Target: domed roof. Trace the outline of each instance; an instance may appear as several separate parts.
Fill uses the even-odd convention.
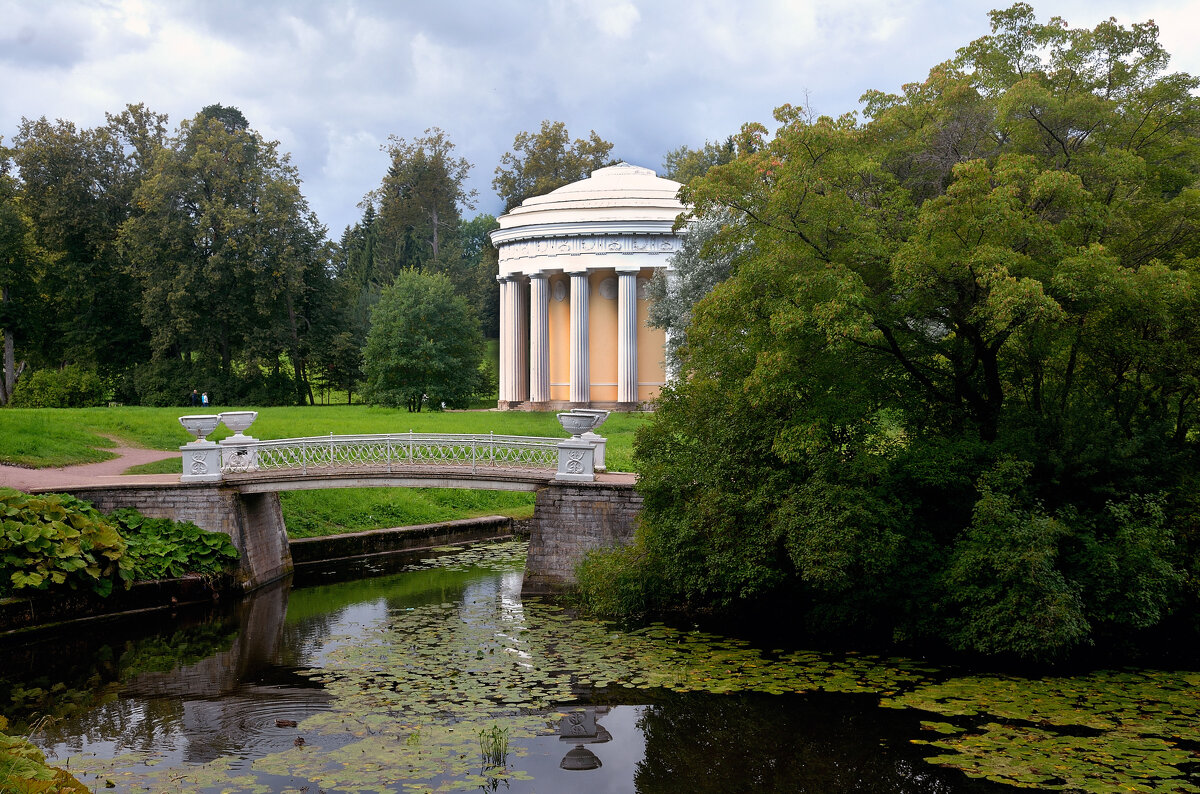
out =
[[[658,177],[654,170],[623,163],[594,170],[589,177],[569,184],[543,195],[527,199],[518,207],[498,218],[500,228],[491,234],[495,245],[531,238],[586,234],[657,233],[670,232],[676,218],[686,207],[676,198],[681,183]]]

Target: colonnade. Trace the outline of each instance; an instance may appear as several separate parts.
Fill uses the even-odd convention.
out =
[[[555,272],[538,271],[528,274],[511,274],[498,277],[500,288],[500,403],[527,403],[551,403],[550,357],[550,277]],[[617,345],[617,403],[630,405],[638,403],[638,331],[637,282],[641,267],[617,266],[617,339],[594,341]],[[569,403],[582,405],[591,402],[590,330],[589,313],[589,270],[568,272],[570,286]]]

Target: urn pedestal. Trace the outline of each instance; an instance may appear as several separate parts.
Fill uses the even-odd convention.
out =
[[[221,465],[221,448],[219,444],[205,440],[199,440],[180,446],[183,467],[180,482],[213,482],[218,481],[222,478]]]

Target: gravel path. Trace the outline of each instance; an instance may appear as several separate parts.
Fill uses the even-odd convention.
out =
[[[176,474],[122,476],[122,472],[132,466],[177,457],[181,453],[132,447],[118,446],[108,449],[119,457],[97,463],[62,467],[34,469],[0,464],[0,486],[13,488],[28,492],[60,489],[72,486],[120,483],[178,483],[180,475]]]

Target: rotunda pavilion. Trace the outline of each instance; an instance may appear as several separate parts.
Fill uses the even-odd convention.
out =
[[[665,334],[647,324],[646,286],[655,269],[666,268],[669,256],[680,248],[680,238],[672,231],[676,218],[685,209],[676,196],[680,183],[658,177],[652,169],[622,163],[593,171],[591,176],[526,201],[498,219],[500,228],[490,234],[499,254],[500,310],[499,407],[541,410],[575,407],[633,409],[656,397],[665,380]]]

